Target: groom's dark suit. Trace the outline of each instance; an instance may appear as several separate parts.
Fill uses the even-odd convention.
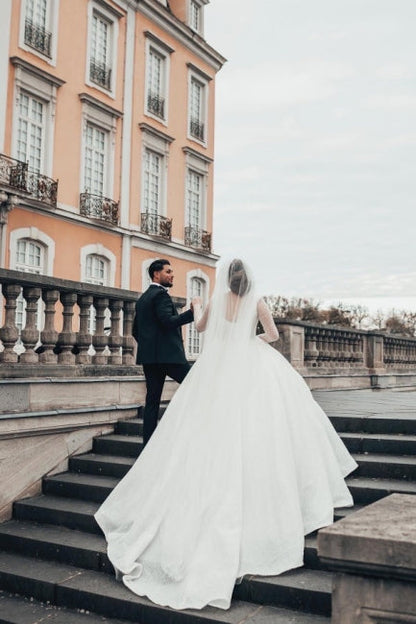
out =
[[[180,326],[193,321],[193,313],[191,309],[179,315],[170,296],[164,287],[154,283],[141,295],[136,304],[136,312],[133,327],[133,335],[138,344],[137,357],[137,363],[143,365],[147,389],[146,402],[143,416],[144,422],[143,438],[145,445],[156,427],[161,396],[166,374],[178,382],[182,382],[190,368],[185,356]]]

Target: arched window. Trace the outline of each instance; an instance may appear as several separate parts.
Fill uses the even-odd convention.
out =
[[[45,249],[42,244],[34,240],[22,238],[16,241],[15,252],[15,256],[13,260],[12,265],[15,270],[31,273],[41,274],[45,274]],[[26,321],[26,302],[21,291],[16,302],[16,323],[19,333],[25,327]],[[38,303],[37,324],[37,328],[41,330],[41,320],[42,302],[40,299]]]
[[[188,282],[188,301],[195,297],[201,297],[203,304],[205,304],[207,296],[207,282],[203,277],[197,276],[191,276]],[[188,326],[187,339],[187,354],[191,359],[197,357],[201,351],[202,345],[202,336],[196,329],[194,323],[193,323]]]
[[[109,261],[105,258],[101,256],[94,254],[90,254],[86,256],[85,277],[85,282],[100,285],[108,285],[109,279]]]

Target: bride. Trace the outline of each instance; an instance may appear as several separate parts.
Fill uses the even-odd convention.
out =
[[[208,604],[224,609],[229,608],[235,580],[247,574],[275,575],[303,565],[304,535],[333,522],[333,507],[351,506],[353,502],[343,478],[357,466],[303,380],[282,355],[268,344],[279,337],[267,305],[256,293],[253,281],[245,264],[238,258],[219,268],[213,296],[203,314],[199,300],[194,301],[195,327],[205,333],[202,353],[175,395],[150,441],[134,465],[94,515],[107,539],[109,557],[118,575],[130,590],[157,603],[178,609],[201,608]],[[262,323],[264,333],[255,336],[258,320]]]

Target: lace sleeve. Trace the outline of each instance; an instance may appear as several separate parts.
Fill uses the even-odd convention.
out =
[[[199,332],[203,332],[206,328],[208,318],[209,310],[209,303],[202,313],[202,306],[198,305],[194,307],[194,315],[195,327]]]
[[[279,334],[270,311],[266,303],[262,299],[258,301],[257,307],[258,317],[262,325],[264,330],[263,334],[258,335],[258,337],[268,343],[276,341],[279,337]]]

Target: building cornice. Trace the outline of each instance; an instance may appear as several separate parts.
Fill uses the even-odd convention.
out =
[[[170,136],[163,132],[144,122],[138,124],[141,131],[149,133],[169,143],[172,143],[175,139],[176,138]]]
[[[211,76],[202,70],[197,66],[191,62],[187,62],[187,67],[206,81],[210,81],[212,80],[212,76]]]
[[[222,55],[213,48],[198,34],[172,14],[168,9],[155,0],[137,0],[136,10],[152,20],[158,25],[197,55],[208,64],[216,71],[220,70],[226,60]]]
[[[214,163],[214,159],[203,154],[202,153],[187,146],[183,146],[185,147],[182,147],[182,151],[186,154],[188,154],[205,162],[208,164]]]
[[[98,5],[103,7],[106,10],[114,15],[115,17],[120,18],[124,17],[125,15],[124,13],[118,10],[111,4],[108,1],[104,0],[94,0],[94,3]]]
[[[111,116],[119,118],[123,116],[123,112],[119,110],[112,107],[98,99],[85,92],[81,92],[83,93],[79,93],[79,98],[81,102],[86,103],[90,105],[111,115]]]
[[[175,49],[170,46],[165,42],[149,30],[145,30],[144,33],[145,37],[149,39],[155,43],[166,52],[170,54],[176,51],[175,50]]]
[[[61,79],[50,73],[24,60],[17,56],[9,57],[13,66],[20,68],[28,72],[37,76],[43,80],[48,82],[59,88],[67,82],[65,80]]]

